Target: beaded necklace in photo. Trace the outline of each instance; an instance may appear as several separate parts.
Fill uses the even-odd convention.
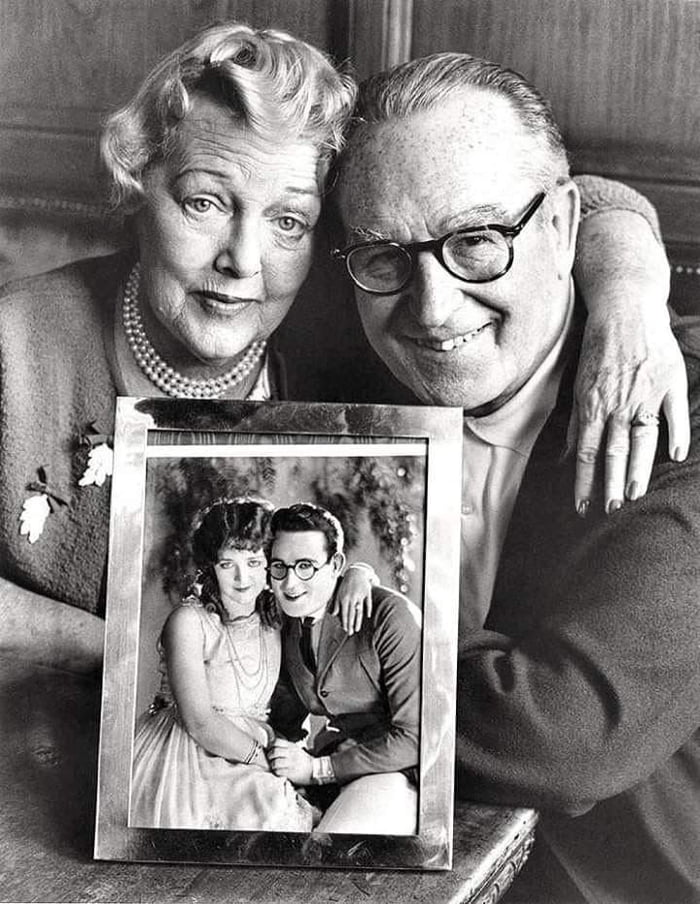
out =
[[[234,677],[240,698],[243,689],[255,699],[250,704],[251,708],[261,706],[268,689],[269,671],[268,648],[264,638],[262,625],[258,617],[256,642],[257,650],[257,664],[250,670],[246,669],[243,663],[243,659],[238,650],[234,641],[233,636],[238,630],[236,625],[230,623],[222,625],[228,648],[230,653]]]
[[[128,344],[140,369],[151,382],[167,395],[177,398],[217,398],[241,382],[251,373],[265,353],[266,341],[258,340],[251,344],[242,359],[229,371],[217,377],[205,379],[191,379],[177,372],[160,356],[147,337],[138,303],[140,280],[140,265],[136,262],[124,287],[122,311],[123,323]]]

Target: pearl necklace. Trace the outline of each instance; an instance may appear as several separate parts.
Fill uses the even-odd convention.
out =
[[[140,265],[136,262],[129,276],[124,289],[122,311],[123,324],[129,346],[140,369],[152,383],[169,396],[177,398],[218,398],[225,392],[242,381],[251,373],[265,353],[266,341],[258,340],[251,344],[243,358],[229,371],[220,376],[206,379],[191,379],[177,372],[160,356],[151,343],[146,333],[138,303],[140,280]]]

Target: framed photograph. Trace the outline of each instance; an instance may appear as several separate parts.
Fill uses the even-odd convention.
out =
[[[97,859],[352,868],[450,869],[452,851],[455,694],[459,580],[462,414],[458,409],[358,405],[135,399],[117,400],[95,850]]]

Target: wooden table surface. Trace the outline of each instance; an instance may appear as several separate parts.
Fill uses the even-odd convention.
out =
[[[238,904],[329,904],[437,904],[441,902],[496,902],[526,858],[533,837],[536,815],[530,810],[460,804],[456,809],[454,867],[448,872],[327,870],[208,866],[184,864],[163,865],[102,862],[92,860],[100,681],[7,658],[0,666],[0,779],[2,814],[0,821],[0,900],[7,902],[151,902],[155,904],[215,904],[227,902]]]

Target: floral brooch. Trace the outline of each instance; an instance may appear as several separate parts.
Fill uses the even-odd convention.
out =
[[[29,544],[34,544],[42,534],[48,516],[57,511],[60,507],[68,505],[68,501],[49,484],[46,469],[43,465],[37,469],[37,479],[27,484],[27,490],[33,493],[24,500],[19,518],[19,535],[26,536]],[[83,487],[94,486],[101,487],[113,472],[113,451],[111,447],[112,436],[101,433],[94,422],[90,422],[85,433],[80,435],[78,442],[79,447],[88,449],[87,462],[83,473],[78,482],[78,486]]]
[[[61,506],[67,506],[67,500],[50,487],[44,466],[37,468],[37,480],[31,482],[27,485],[27,489],[35,493],[24,501],[20,515],[20,535],[25,535],[31,544],[35,543],[42,534],[46,520],[51,513],[55,511]]]

